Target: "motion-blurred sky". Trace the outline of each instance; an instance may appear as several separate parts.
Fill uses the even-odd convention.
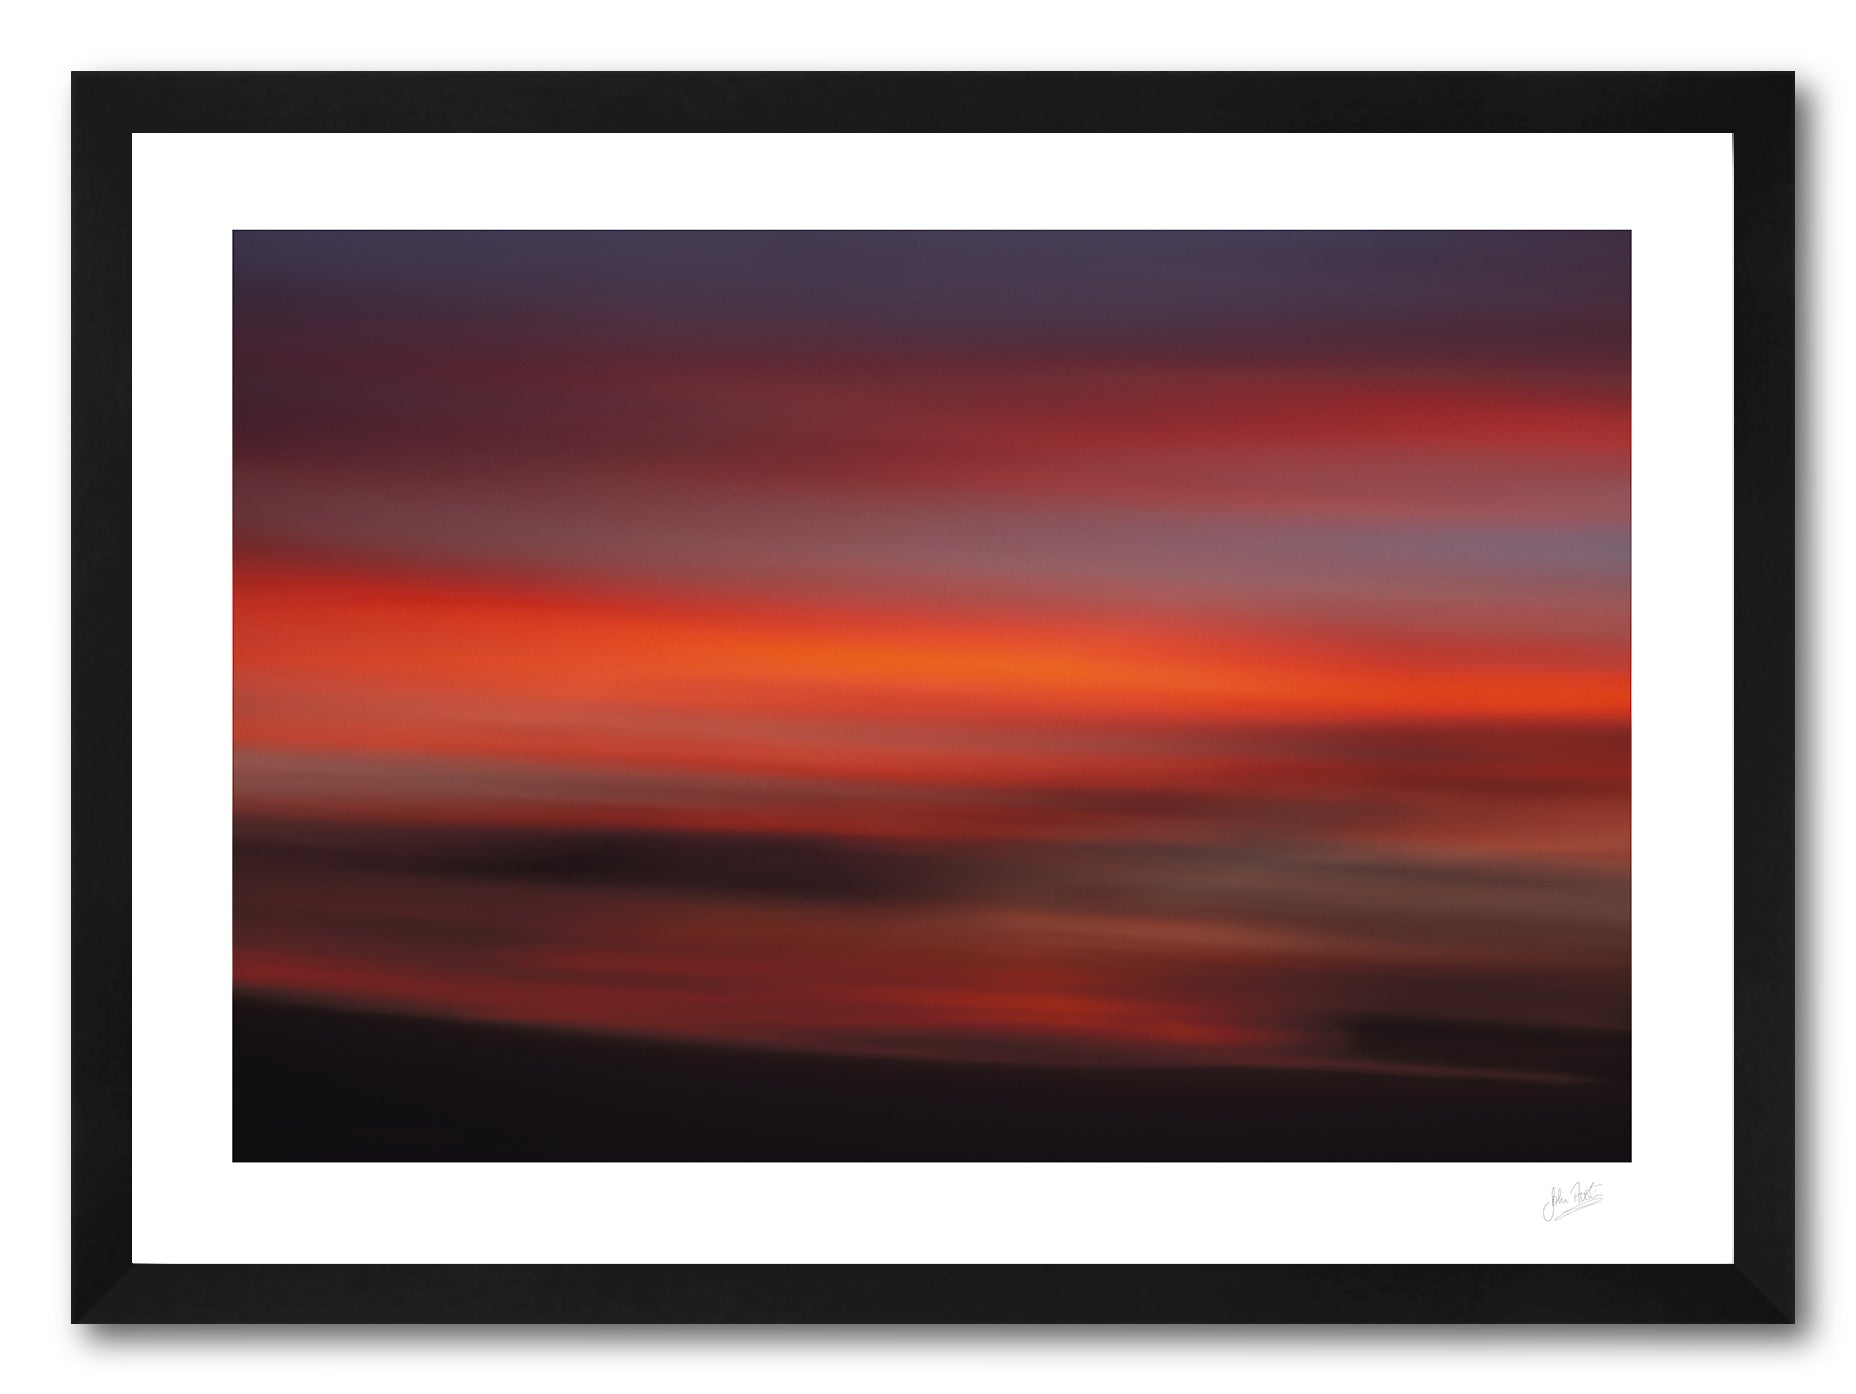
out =
[[[1627,232],[1171,233],[244,233],[236,235],[236,979],[243,988],[428,1013],[824,1051],[1078,1062],[1358,1062],[1360,1016],[1625,1028],[1629,993],[1629,238]]]

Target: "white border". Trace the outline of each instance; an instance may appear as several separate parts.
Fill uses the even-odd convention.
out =
[[[136,1262],[1731,1262],[1732,751],[1731,154],[1726,134],[1486,135],[321,135],[240,133],[135,136],[135,1146],[133,1255]],[[447,227],[876,227],[1631,228],[1634,236],[1634,1162],[1601,1166],[1281,1164],[578,1164],[233,1164],[230,1159],[230,229]],[[1540,1223],[1549,1187],[1600,1180],[1608,1203],[1558,1224]]]

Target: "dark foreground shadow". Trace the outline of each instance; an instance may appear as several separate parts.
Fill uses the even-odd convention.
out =
[[[688,1046],[584,1034],[349,1012],[243,997],[235,1004],[234,1151],[238,1161],[791,1161],[1623,1161],[1630,1157],[1628,1076],[1575,1085],[1328,1071],[1201,1068],[1072,1068],[853,1058]]]

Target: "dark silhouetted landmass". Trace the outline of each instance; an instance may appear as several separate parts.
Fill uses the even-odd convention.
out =
[[[1630,1071],[1630,1035],[1626,1032],[1497,1023],[1414,1016],[1362,1015],[1343,1021],[1355,1056],[1386,1063],[1532,1073],[1627,1083]]]
[[[432,1161],[853,1160],[1609,1161],[1629,1158],[1629,1079],[1560,1084],[1322,1071],[1197,1068],[1062,1068],[785,1054],[335,1010],[243,996],[235,1002],[235,1159],[242,1161]]]

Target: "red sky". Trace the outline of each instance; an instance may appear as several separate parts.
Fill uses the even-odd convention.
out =
[[[1349,1058],[1348,1021],[1365,1014],[1622,1028],[1629,1018],[1629,239],[1622,234],[585,235],[239,234],[236,617],[237,981],[241,987],[346,1004],[753,1045],[983,1059],[1331,1063]]]

